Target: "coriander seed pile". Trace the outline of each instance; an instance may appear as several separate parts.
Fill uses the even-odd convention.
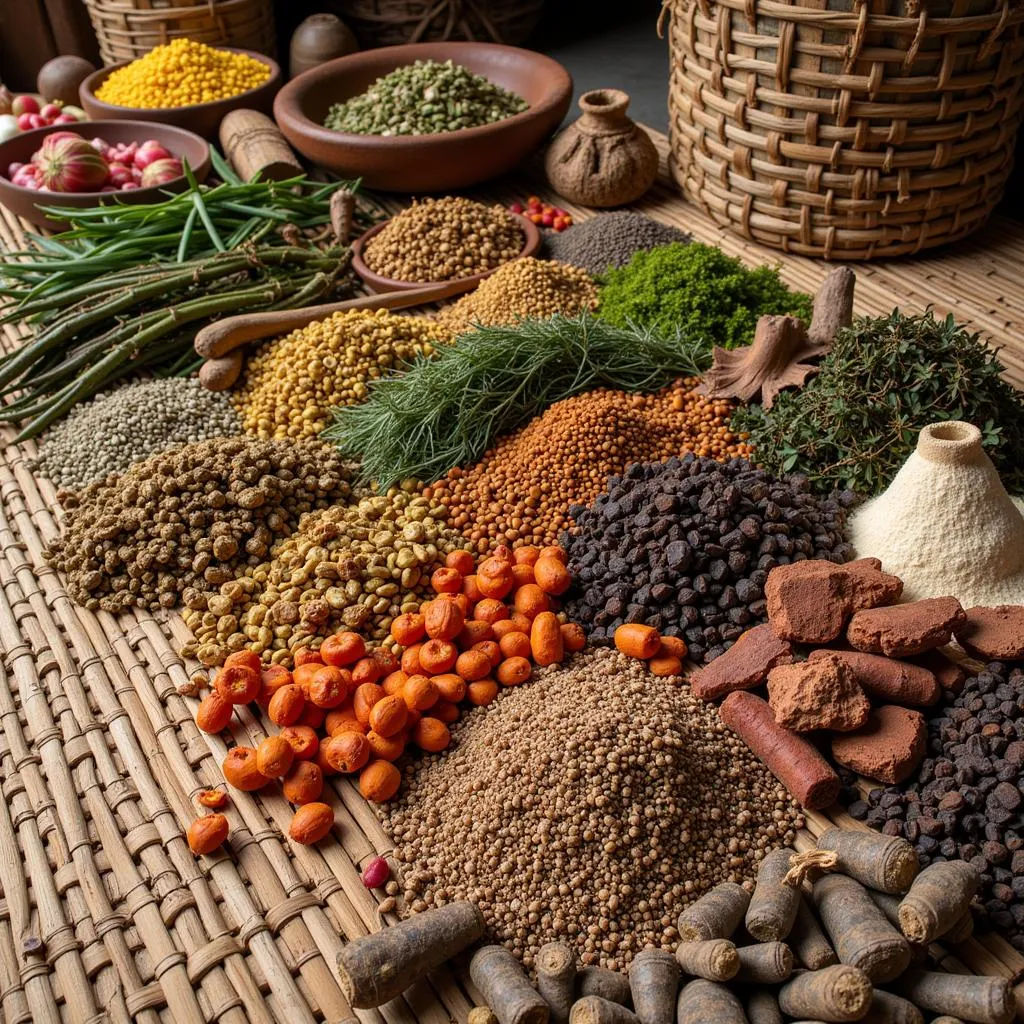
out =
[[[657,461],[689,451],[717,458],[749,454],[750,449],[730,430],[729,421],[734,407],[730,402],[709,399],[695,393],[699,378],[690,378],[676,386],[648,395],[600,388],[556,403],[520,430],[500,440],[474,467],[454,469],[428,492],[448,508],[452,525],[461,530],[471,545],[481,552],[496,543],[545,545],[557,543],[560,534],[572,525],[569,506],[591,503],[605,488],[609,475],[623,472],[630,463]]]
[[[437,320],[454,334],[472,330],[475,325],[511,324],[528,317],[545,318],[558,314],[573,316],[596,306],[598,294],[596,286],[585,271],[556,262],[527,257],[502,265],[473,291],[441,310]]]
[[[346,310],[265,343],[248,362],[242,384],[231,397],[246,430],[262,438],[302,438],[316,436],[330,423],[332,407],[354,404],[366,400],[369,382],[403,367],[418,355],[431,355],[435,345],[448,341],[447,331],[424,317],[399,316],[385,311]]]
[[[413,204],[396,215],[366,246],[362,258],[370,270],[392,280],[423,282],[442,281],[468,277],[491,270],[517,257],[524,246],[524,235],[513,215],[498,205],[489,206],[461,197],[448,197],[436,199],[427,198]]]
[[[406,784],[394,803],[377,808],[403,868],[407,904],[414,912],[464,898],[479,903],[491,937],[509,946],[530,967],[541,944],[559,938],[575,946],[582,962],[621,970],[647,945],[674,949],[677,917],[684,907],[719,882],[750,883],[761,858],[773,848],[792,842],[802,822],[796,806],[769,772],[720,721],[715,709],[694,699],[678,677],[654,678],[643,665],[613,651],[597,650],[576,656],[569,665],[540,671],[531,684],[503,693],[489,707],[474,709],[452,726],[452,748],[406,767]]]

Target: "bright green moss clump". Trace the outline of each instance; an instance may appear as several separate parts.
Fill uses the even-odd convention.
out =
[[[625,267],[605,274],[597,315],[622,327],[629,322],[656,331],[682,331],[688,335],[729,349],[751,343],[758,317],[768,314],[791,314],[810,321],[812,302],[810,295],[789,290],[781,281],[775,268],[766,266],[751,270],[716,247],[695,243],[676,243],[637,253]]]

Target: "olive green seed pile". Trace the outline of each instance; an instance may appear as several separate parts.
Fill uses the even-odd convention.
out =
[[[463,278],[488,271],[519,256],[524,244],[524,235],[515,218],[500,206],[478,203],[463,197],[443,197],[415,202],[397,215],[367,244],[363,252],[363,260],[370,270],[391,280],[425,282]]]
[[[502,265],[474,290],[440,311],[437,320],[454,334],[470,331],[476,325],[512,324],[524,318],[544,319],[560,313],[570,317],[597,306],[598,291],[590,276],[583,270],[553,261],[526,257]]]
[[[519,96],[451,61],[437,62],[427,60],[405,65],[378,79],[364,93],[331,107],[324,123],[326,128],[345,133],[385,136],[437,134],[475,127],[502,120],[527,110],[530,105]]]
[[[223,584],[215,594],[192,589],[184,594],[185,622],[197,639],[182,652],[208,665],[221,664],[230,652],[245,647],[256,652],[267,662],[291,666],[296,650],[305,647],[318,648],[322,639],[343,628],[359,631],[367,640],[393,645],[388,630],[397,615],[418,610],[420,602],[433,595],[429,583],[431,572],[443,565],[446,553],[461,546],[462,536],[447,526],[444,506],[423,496],[418,482],[407,481],[381,495],[365,495],[353,504],[334,506],[304,517],[297,531],[275,546],[269,560],[247,565],[237,578]]]
[[[226,395],[204,389],[195,378],[166,378],[135,381],[97,395],[89,402],[75,407],[45,435],[35,465],[59,487],[77,490],[112,473],[121,473],[133,463],[172,446],[242,433],[242,426]]]
[[[150,457],[131,466],[124,474],[96,482],[65,497],[66,520],[63,533],[45,553],[49,564],[66,574],[69,595],[88,609],[117,612],[133,606],[153,609],[174,607],[187,587],[213,588],[234,579],[240,567],[265,561],[275,540],[295,529],[302,515],[351,496],[352,466],[343,462],[333,446],[317,441],[269,441],[237,437],[192,443]]]
[[[406,904],[414,912],[464,898],[479,904],[491,937],[512,949],[530,967],[541,944],[558,938],[576,946],[581,962],[622,970],[644,946],[675,948],[677,917],[686,905],[723,880],[749,885],[764,854],[793,841],[803,822],[796,805],[763,764],[721,722],[715,708],[695,699],[681,679],[653,677],[645,665],[609,649],[592,649],[563,666],[541,670],[531,683],[502,692],[492,705],[474,709],[452,726],[452,745],[444,754],[424,756],[406,767],[404,785],[395,801],[376,808],[402,862]]]

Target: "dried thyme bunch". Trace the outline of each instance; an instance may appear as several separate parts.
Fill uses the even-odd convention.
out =
[[[374,82],[365,92],[342,103],[331,106],[324,127],[340,132],[381,136],[435,134],[475,127],[505,119],[528,109],[528,102],[450,60],[446,62],[419,61],[398,68]]]
[[[938,320],[931,311],[912,317],[895,310],[889,317],[863,318],[839,333],[830,354],[822,361],[819,374],[798,392],[781,392],[769,411],[757,405],[739,409],[732,420],[735,431],[749,433],[757,462],[775,474],[797,470],[807,475],[818,490],[851,489],[870,496],[883,490],[915,448],[920,429],[934,421],[965,420],[979,426],[985,447],[1011,492],[1024,491],[1024,464],[1018,455],[1024,447],[1024,395],[1001,377],[1005,369],[991,348],[950,316]]]

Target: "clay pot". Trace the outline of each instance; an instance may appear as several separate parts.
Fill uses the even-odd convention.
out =
[[[359,51],[359,45],[352,31],[335,15],[328,13],[318,13],[310,16],[301,23],[292,35],[289,54],[289,74],[291,78],[323,63]]]
[[[592,207],[611,207],[626,204],[638,198],[651,187],[657,175],[658,155],[655,146],[646,132],[626,116],[630,96],[620,90],[602,89],[584,93],[579,100],[582,116],[558,135],[550,145],[545,158],[545,169],[549,183],[554,190],[569,201]]]

